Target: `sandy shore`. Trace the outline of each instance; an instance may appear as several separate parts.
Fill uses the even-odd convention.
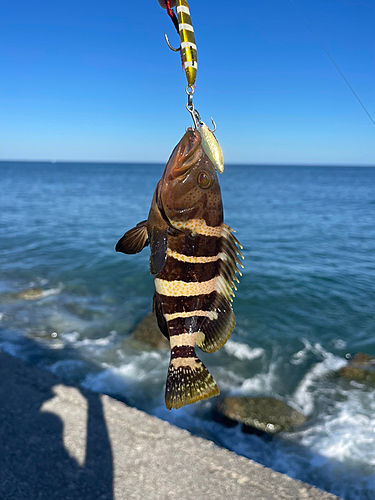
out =
[[[97,500],[125,500],[132,499],[147,500],[175,498],[182,500],[243,499],[266,500],[286,499],[295,500],[333,500],[337,497],[268,469],[252,461],[221,448],[208,441],[191,435],[187,432],[102,394],[97,394],[75,386],[68,386],[52,374],[0,352],[0,444],[0,499],[50,500],[54,499]]]

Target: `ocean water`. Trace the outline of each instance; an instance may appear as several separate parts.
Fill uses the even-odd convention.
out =
[[[218,352],[200,356],[215,378],[223,395],[261,395],[279,397],[309,417],[302,429],[269,440],[256,435],[243,434],[240,426],[227,428],[212,419],[212,399],[169,412],[164,408],[164,388],[170,353],[161,350],[141,349],[128,337],[135,326],[151,308],[154,286],[148,267],[149,249],[131,257],[115,253],[114,245],[124,232],[147,217],[154,188],[163,170],[163,165],[112,164],[14,163],[0,162],[0,349],[56,373],[67,381],[111,394],[139,408],[272,468],[336,494],[348,500],[375,498],[375,393],[372,387],[338,378],[334,373],[347,363],[347,356],[360,351],[375,356],[375,168],[228,166],[220,177],[226,221],[234,229],[244,248],[245,267],[234,303],[236,326],[228,343]],[[39,300],[23,300],[17,293],[37,285],[43,290]]]

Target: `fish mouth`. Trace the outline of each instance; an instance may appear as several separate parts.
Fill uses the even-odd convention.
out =
[[[170,173],[173,179],[186,174],[197,162],[202,154],[202,150],[199,146],[201,145],[201,135],[196,129],[188,128],[176,149]]]

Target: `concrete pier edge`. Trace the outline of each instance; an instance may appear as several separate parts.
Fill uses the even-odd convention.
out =
[[[24,362],[0,351],[0,498],[16,500],[74,500],[129,500],[177,499],[181,500],[242,499],[267,500],[334,500],[338,497],[274,471],[198,437],[103,394],[97,394],[77,386],[67,385],[50,372]]]

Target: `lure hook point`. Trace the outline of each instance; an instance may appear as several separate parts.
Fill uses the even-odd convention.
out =
[[[180,51],[180,47],[176,49],[172,47],[169,41],[168,37],[166,33],[164,33],[165,39],[168,46],[172,51],[176,52]]]
[[[214,133],[215,132],[217,127],[216,128],[216,123],[214,121],[212,117],[210,117],[213,127],[214,127],[213,130],[209,129],[210,131],[210,132]]]

